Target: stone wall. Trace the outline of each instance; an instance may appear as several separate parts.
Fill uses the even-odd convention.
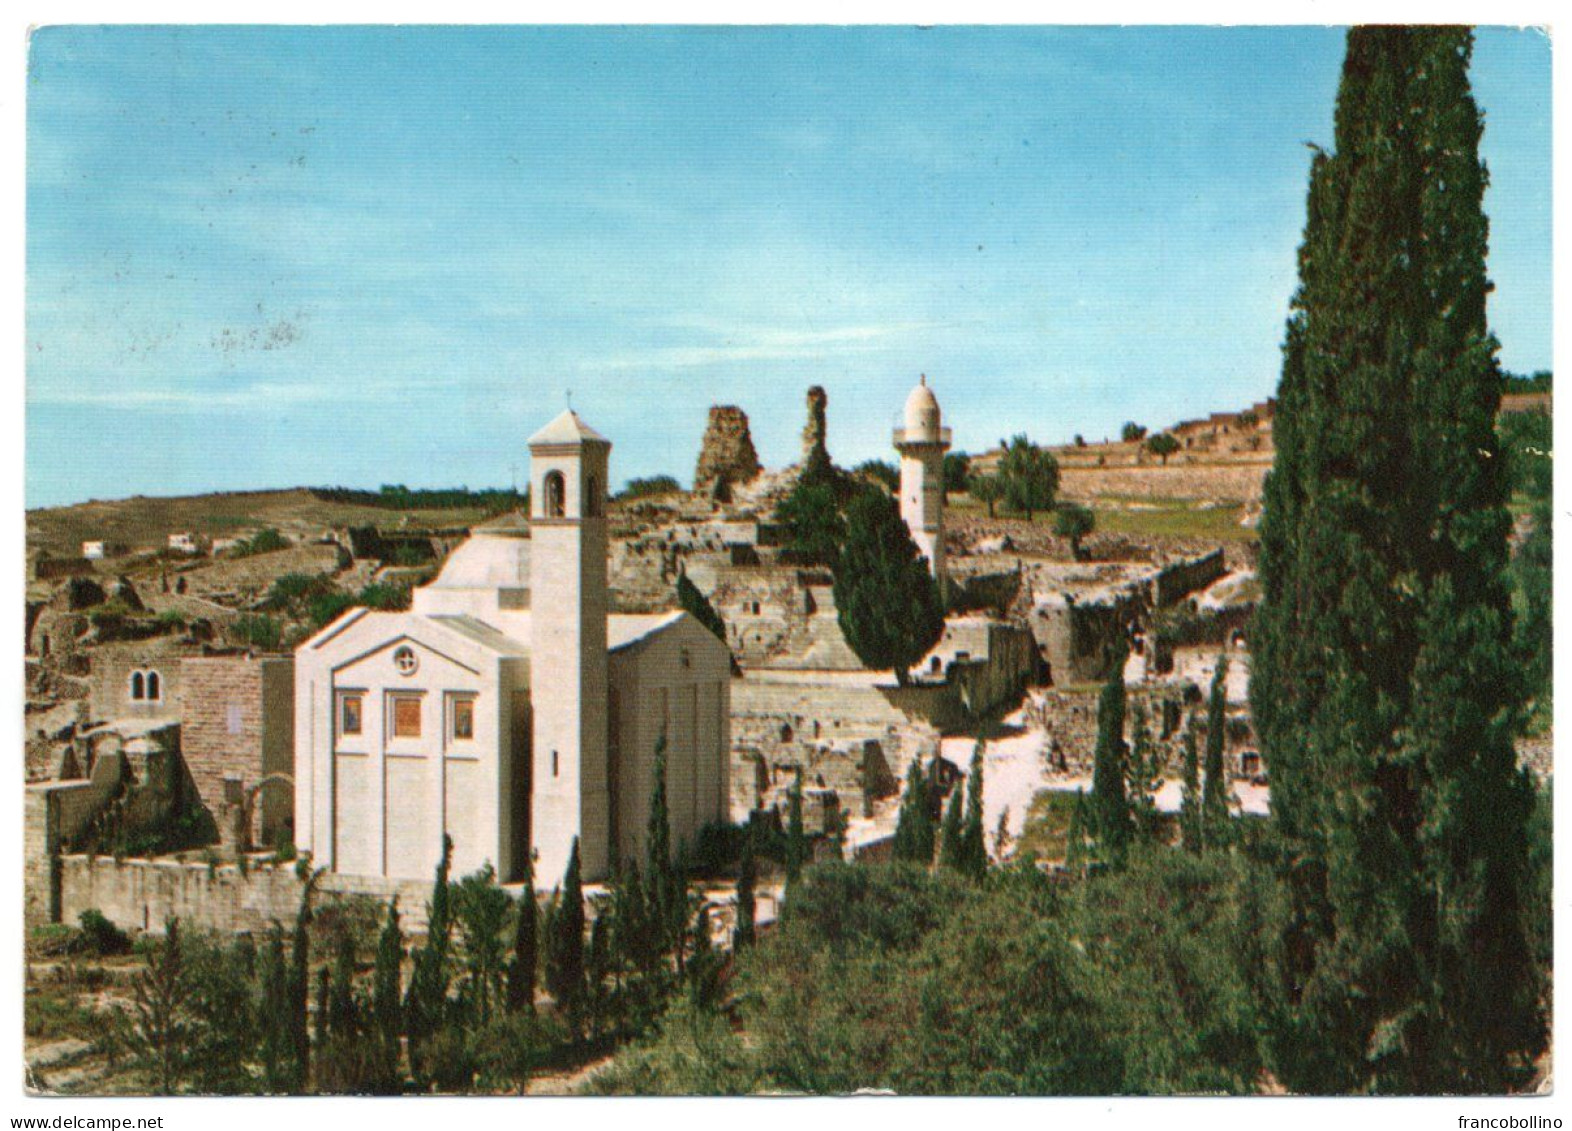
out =
[[[747,416],[741,408],[729,404],[710,407],[708,423],[702,441],[694,477],[694,493],[710,493],[719,498],[729,498],[731,486],[753,482],[762,470],[751,438]]]
[[[29,924],[59,921],[61,911],[58,856],[62,842],[77,835],[93,817],[100,813],[117,792],[125,772],[124,757],[118,753],[98,758],[91,779],[30,784],[24,790],[24,918]]]
[[[1227,567],[1224,551],[1219,549],[1202,556],[1166,563],[1158,572],[1153,582],[1153,604],[1161,609],[1211,584],[1226,575]]]
[[[83,911],[94,908],[122,929],[162,935],[167,918],[178,917],[182,924],[225,933],[270,931],[275,923],[288,928],[296,918],[306,882],[294,862],[253,861],[246,867],[170,858],[117,860],[104,856],[66,855],[58,860],[59,902],[57,921],[75,924]],[[398,896],[401,925],[406,932],[424,930],[431,882],[355,878],[326,873],[319,877],[313,907],[364,900],[385,904],[392,896]]]
[[[868,683],[791,681],[778,683],[753,674],[733,682],[731,704],[731,821],[744,820],[751,809],[777,804],[802,768],[806,786],[833,789],[855,816],[874,798],[892,795],[898,788],[898,779],[913,756],[931,757],[938,750],[939,732],[935,727],[909,717],[890,702],[885,690]]]
[[[246,842],[239,847],[271,845],[282,829],[286,834],[293,824],[293,658],[238,656],[190,657],[181,662],[185,694],[181,746],[191,778],[204,805],[214,817],[226,846],[241,841],[238,832],[243,828]]]

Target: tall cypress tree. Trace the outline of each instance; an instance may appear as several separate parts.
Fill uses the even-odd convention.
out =
[[[1128,842],[1131,829],[1131,817],[1126,789],[1125,761],[1127,750],[1124,734],[1126,695],[1124,680],[1124,653],[1122,647],[1115,656],[1111,672],[1100,694],[1098,714],[1098,732],[1095,749],[1090,816],[1096,838],[1102,848],[1118,855]]]
[[[1183,739],[1183,771],[1180,821],[1182,845],[1189,852],[1198,853],[1203,846],[1201,813],[1202,801],[1198,750],[1195,727],[1193,721],[1186,727]]]
[[[522,888],[516,911],[514,953],[508,970],[507,1007],[510,1012],[533,1012],[536,977],[538,937],[538,904],[534,887],[533,856],[526,851],[523,865]]]
[[[788,817],[785,867],[787,884],[794,885],[800,877],[801,871],[807,858],[807,842],[804,828],[802,807],[803,793],[803,771],[799,765],[793,784],[788,791]]]
[[[1531,961],[1523,921],[1531,786],[1515,764],[1511,730],[1524,696],[1510,650],[1512,626],[1505,576],[1508,529],[1505,470],[1494,428],[1501,383],[1485,312],[1487,224],[1481,206],[1487,176],[1477,154],[1482,122],[1468,85],[1471,34],[1460,28],[1361,28],[1350,31],[1336,112],[1335,153],[1316,153],[1274,429],[1277,457],[1265,489],[1251,703],[1273,784],[1274,818],[1289,848],[1292,909],[1286,937],[1292,1025],[1277,1058],[1286,1084],[1305,1091],[1498,1091],[1514,1085],[1544,1041],[1540,978]]]
[[[1226,729],[1226,682],[1228,662],[1225,656],[1219,656],[1209,691],[1204,769],[1205,773],[1201,809],[1204,842],[1210,846],[1224,842],[1228,836],[1230,785],[1225,763]]]
[[[944,867],[960,871],[963,866],[962,842],[964,825],[963,808],[963,785],[958,781],[953,788],[946,806],[939,837],[939,862]]]
[[[920,758],[913,758],[909,768],[892,847],[894,859],[908,861],[926,867],[933,862],[936,829],[931,807],[931,792],[928,777],[924,771]]]
[[[400,1076],[400,1035],[402,1027],[401,992],[401,965],[403,958],[403,943],[396,896],[389,903],[386,922],[379,936],[373,973],[372,1022],[378,1046],[379,1072],[378,1089],[385,1093],[397,1092]]]
[[[972,879],[981,879],[986,874],[988,861],[983,822],[983,766],[985,743],[979,740],[975,746],[970,766],[967,784],[966,811],[960,834],[959,861],[961,870]]]
[[[574,837],[560,897],[549,920],[546,959],[546,975],[547,987],[577,1033],[581,1024],[585,981],[584,940],[585,920],[578,838]]]
[[[756,860],[754,846],[754,823],[750,820],[744,828],[742,852],[736,898],[736,923],[734,935],[734,949],[740,950],[754,943],[756,932]]]

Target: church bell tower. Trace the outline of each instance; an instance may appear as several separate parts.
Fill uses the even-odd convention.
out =
[[[531,438],[530,567],[531,644],[530,671],[532,716],[531,839],[538,856],[535,865],[536,884],[547,889],[563,881],[574,836],[579,838],[582,875],[589,881],[609,872],[610,815],[608,789],[607,559],[606,484],[611,444],[568,409]]]

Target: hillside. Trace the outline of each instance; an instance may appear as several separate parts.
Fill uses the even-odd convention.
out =
[[[401,509],[324,500],[305,488],[289,489],[168,497],[137,496],[124,500],[94,501],[68,506],[27,511],[27,550],[55,557],[76,557],[84,540],[100,540],[120,543],[133,550],[163,548],[170,533],[187,532],[206,537],[233,536],[270,526],[287,535],[317,537],[329,528],[368,525],[383,529],[468,527],[489,517],[481,507]]]

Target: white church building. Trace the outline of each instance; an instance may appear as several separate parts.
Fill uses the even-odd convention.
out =
[[[453,875],[467,874],[490,862],[503,882],[517,880],[532,848],[537,886],[547,890],[561,881],[576,836],[585,880],[605,878],[616,860],[642,859],[657,743],[665,739],[672,844],[691,841],[703,825],[727,817],[731,657],[725,645],[687,613],[627,615],[608,613],[606,488],[610,443],[568,410],[531,438],[531,521],[477,528],[404,612],[351,609],[302,645],[295,654],[296,843],[319,866],[354,876],[418,879],[432,875],[445,833],[454,843]]]

